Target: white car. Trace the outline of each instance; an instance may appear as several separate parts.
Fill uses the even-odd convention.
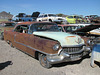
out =
[[[57,22],[61,23],[62,22],[66,22],[67,21],[66,18],[62,17],[59,17],[54,14],[40,14],[38,18],[37,17],[37,21],[42,21],[53,22]]]
[[[90,64],[92,68],[93,66],[93,68],[97,66],[94,61],[96,61],[100,63],[100,43],[98,44],[96,44],[93,48],[91,58],[91,63]]]

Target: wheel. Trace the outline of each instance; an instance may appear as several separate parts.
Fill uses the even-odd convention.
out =
[[[13,42],[8,43],[10,44],[10,46],[14,48],[13,44],[11,43]]]
[[[2,31],[0,38],[2,40],[4,40],[4,33]]]
[[[49,68],[48,69],[52,67],[52,66],[47,60],[47,56],[43,54],[39,54],[39,60],[40,64],[45,68]]]
[[[50,20],[49,18],[49,22],[52,22],[51,18]]]

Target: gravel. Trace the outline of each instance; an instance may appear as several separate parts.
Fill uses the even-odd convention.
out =
[[[1,41],[0,39],[0,70],[1,68],[0,73],[0,75],[100,75],[100,67],[98,66],[94,68],[93,69],[90,65],[90,57],[85,57],[81,60],[73,62],[69,62],[57,64],[53,65],[53,67],[49,69],[44,68],[40,65],[39,61],[35,59],[32,57],[31,57],[15,48],[10,47],[10,45],[8,45],[5,41]],[[6,64],[3,64],[4,63]]]

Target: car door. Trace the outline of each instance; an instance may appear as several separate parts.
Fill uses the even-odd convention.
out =
[[[16,28],[15,31],[17,31],[17,34],[15,34],[15,39],[16,47],[19,49],[32,56],[34,56],[35,51],[36,49],[35,50],[35,45],[34,40],[36,40],[34,37],[34,36],[29,28],[29,26],[25,25],[20,25],[17,30]],[[23,30],[28,30],[26,32]]]
[[[47,14],[45,14],[42,20],[43,21],[48,21],[48,17]]]
[[[20,25],[16,27],[14,31],[15,32],[17,33],[14,35],[14,37],[15,47],[25,52],[26,52],[27,44],[26,45],[26,40],[25,36],[28,34],[23,32],[25,30],[23,28],[27,27],[26,28],[29,26],[25,25]]]

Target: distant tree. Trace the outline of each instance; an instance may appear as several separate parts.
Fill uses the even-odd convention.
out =
[[[62,17],[66,17],[67,15],[60,13],[55,15],[58,15],[56,16]]]

